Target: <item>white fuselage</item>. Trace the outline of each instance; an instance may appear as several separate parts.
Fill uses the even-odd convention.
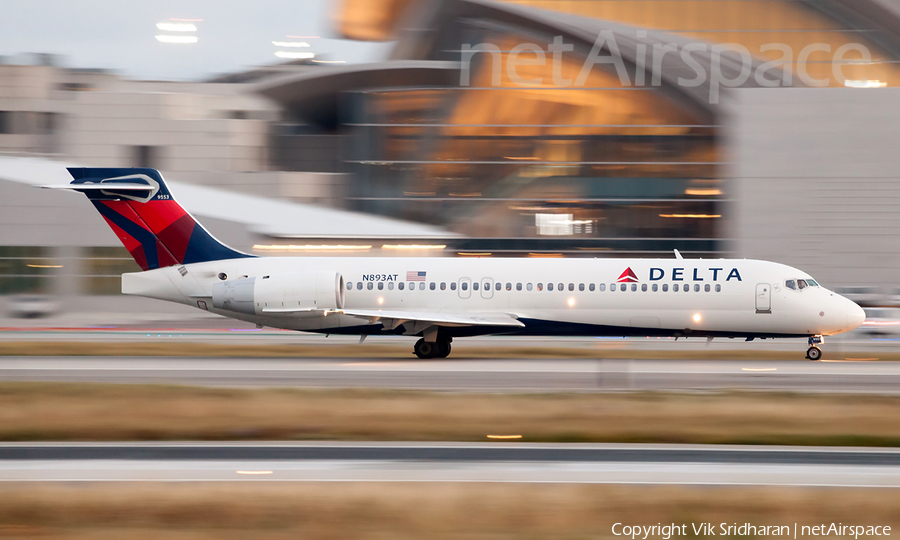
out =
[[[780,264],[758,260],[646,259],[353,258],[312,258],[262,257],[187,264],[123,276],[123,292],[182,303],[264,326],[318,332],[372,334],[386,330],[380,324],[338,311],[285,314],[237,313],[212,306],[213,285],[223,281],[265,275],[298,274],[325,270],[337,272],[342,280],[343,309],[462,314],[506,314],[526,324],[523,328],[453,327],[454,335],[510,333],[526,335],[670,335],[774,337],[828,335],[848,331],[862,323],[865,315],[856,304],[821,286],[787,289],[785,281],[811,278],[805,272]]]

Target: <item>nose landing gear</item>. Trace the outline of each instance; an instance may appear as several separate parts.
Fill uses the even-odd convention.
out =
[[[806,358],[813,361],[817,361],[821,359],[822,354],[822,350],[817,346],[823,343],[823,336],[810,336],[808,341],[809,347],[806,353]]]

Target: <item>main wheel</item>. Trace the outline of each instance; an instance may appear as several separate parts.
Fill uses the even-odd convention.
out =
[[[444,341],[440,341],[436,343],[437,347],[437,352],[434,357],[437,358],[446,358],[450,354],[451,350],[451,343]]]
[[[435,343],[426,342],[423,337],[417,341],[414,347],[414,352],[417,357],[421,359],[425,359],[434,358],[440,350]]]
[[[817,347],[813,346],[808,349],[806,354],[806,358],[813,361],[818,361],[822,355],[822,350]]]

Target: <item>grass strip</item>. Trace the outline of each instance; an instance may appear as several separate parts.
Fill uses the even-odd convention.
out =
[[[817,445],[834,446],[900,446],[900,422],[896,421],[900,397],[741,392],[706,394],[650,393],[608,394],[494,394],[377,390],[233,389],[149,385],[67,383],[1,383],[0,388],[0,441],[310,440],[488,441],[487,435],[522,435],[517,441],[548,442],[620,442]]]
[[[692,524],[713,523],[767,525],[816,525],[833,523],[892,526],[892,533],[900,528],[896,490],[733,487],[680,487],[526,484],[306,483],[251,483],[237,484],[7,484],[0,486],[0,534],[3,538],[154,540],[222,540],[246,538],[265,540],[328,540],[342,538],[375,538],[384,540],[468,538],[478,540],[623,538],[612,536],[611,526],[618,522],[631,525],[684,524],[692,537]]]
[[[153,356],[193,357],[282,358],[333,357],[415,359],[412,351],[413,339],[408,346],[372,344],[357,345],[249,344],[222,344],[187,342],[67,342],[44,341],[0,342],[0,356],[106,356],[129,357]],[[700,350],[631,350],[616,344],[598,343],[596,347],[560,347],[485,346],[467,345],[462,340],[454,345],[452,359],[518,358],[657,359],[696,360],[714,359],[755,360],[804,360],[805,347],[792,351],[770,351],[729,349],[725,350],[713,348]],[[900,361],[900,352],[857,352],[825,350],[824,360]]]

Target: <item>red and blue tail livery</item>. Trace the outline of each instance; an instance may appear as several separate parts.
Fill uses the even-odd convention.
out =
[[[148,270],[180,264],[253,257],[228,247],[216,239],[193,218],[172,196],[159,172],[148,168],[67,168],[74,180],[70,185],[55,187],[84,192],[143,270]]]

